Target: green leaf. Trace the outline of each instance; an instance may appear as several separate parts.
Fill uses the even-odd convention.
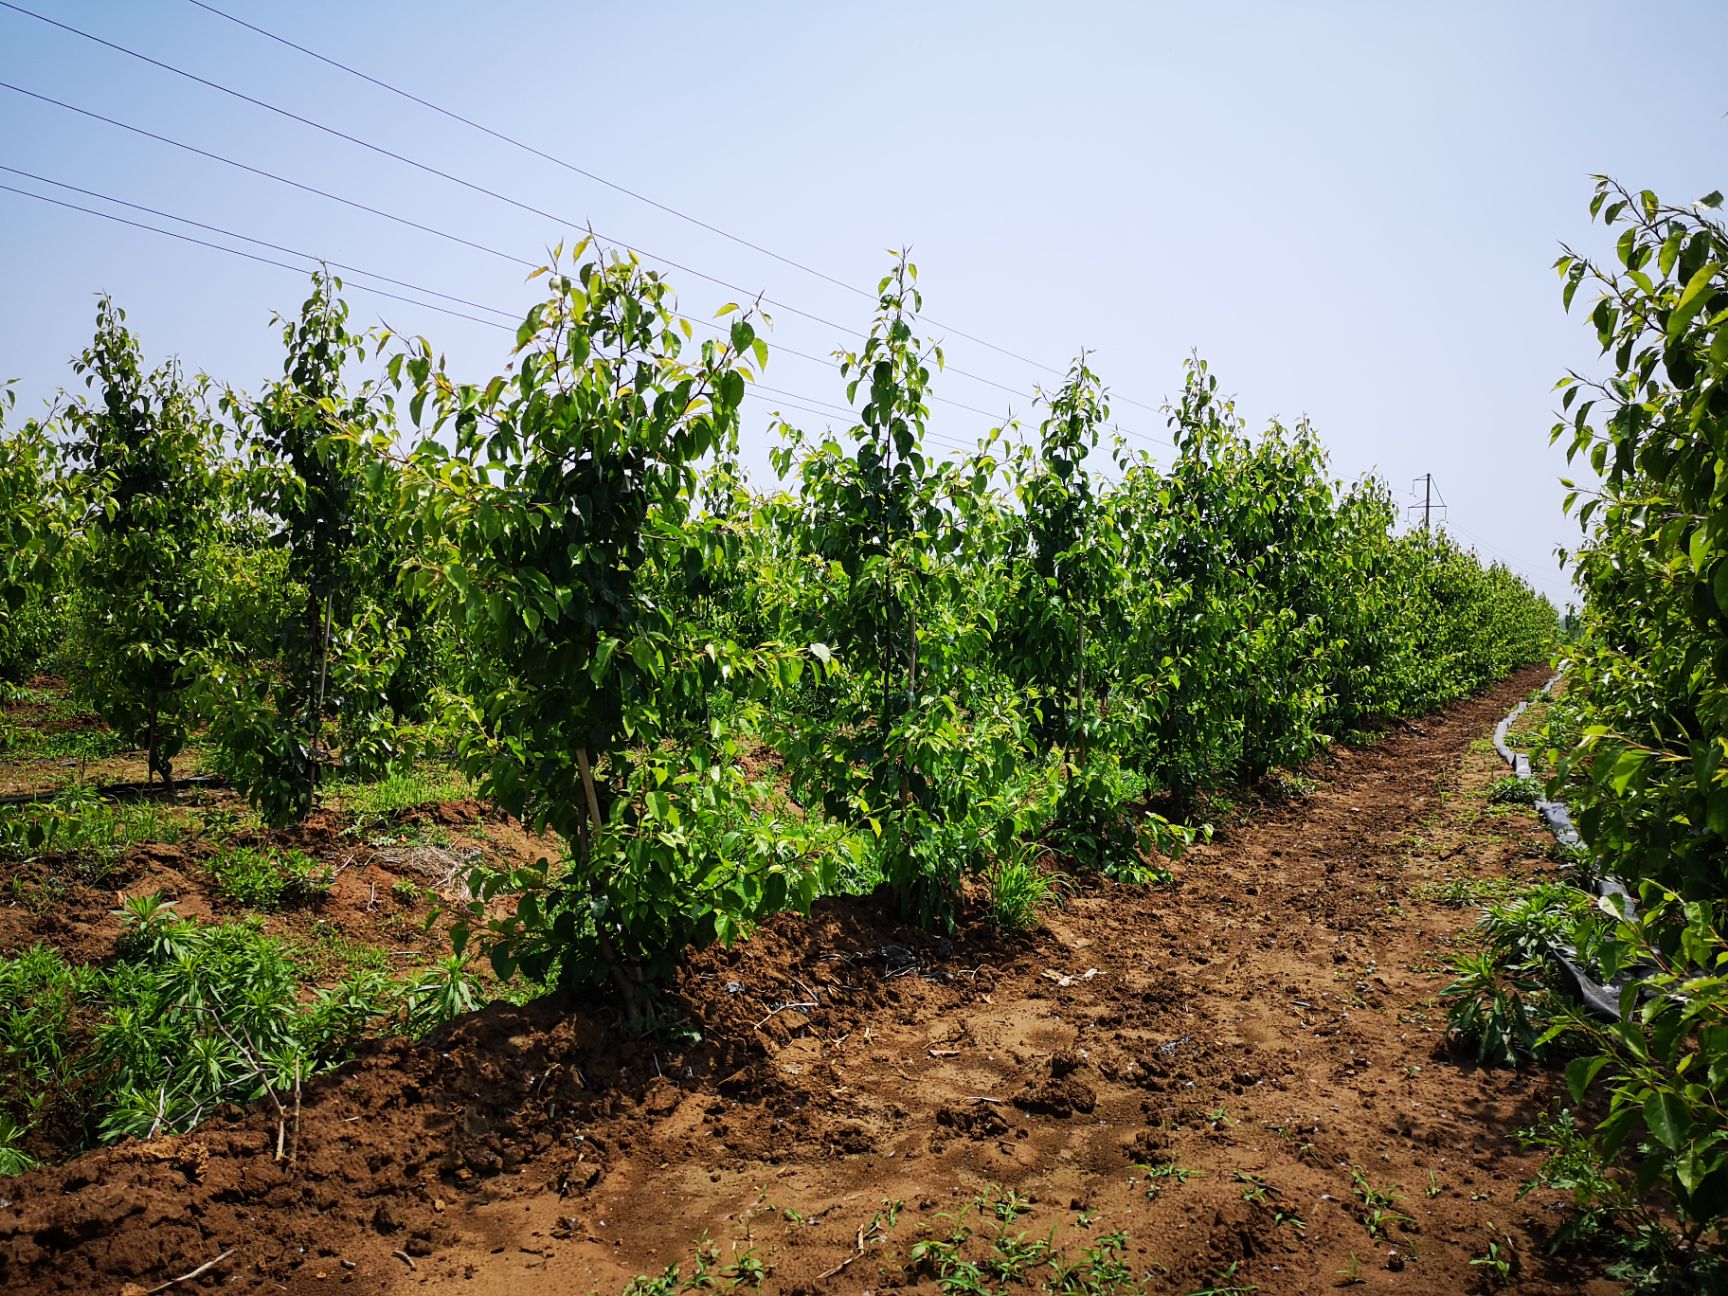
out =
[[[1646,1124],[1654,1137],[1664,1146],[1672,1150],[1678,1149],[1685,1140],[1691,1128],[1691,1119],[1684,1102],[1677,1094],[1663,1090],[1653,1090],[1645,1100],[1643,1111]]]
[[[1574,1101],[1581,1103],[1592,1082],[1610,1060],[1607,1056],[1577,1057],[1568,1062],[1565,1069],[1566,1083]]]
[[[1677,340],[1696,315],[1714,296],[1713,279],[1723,271],[1722,262],[1710,261],[1700,266],[1689,279],[1674,309],[1670,315],[1666,329],[1666,336],[1671,341]]]

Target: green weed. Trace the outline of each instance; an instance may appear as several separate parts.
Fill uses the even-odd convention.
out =
[[[1495,780],[1489,787],[1487,795],[1490,802],[1496,804],[1533,806],[1541,797],[1541,788],[1534,779],[1523,779],[1509,775]]]
[[[997,863],[986,875],[990,898],[989,907],[990,918],[998,926],[1008,931],[1025,932],[1037,926],[1042,912],[1052,899],[1053,889],[1049,878],[1032,863],[1025,852]]]
[[[1451,876],[1440,882],[1426,884],[1413,891],[1413,899],[1459,908],[1476,907],[1515,896],[1525,885],[1515,878],[1491,877]]]
[[[430,765],[391,768],[383,778],[373,782],[353,781],[331,782],[326,789],[327,804],[360,818],[380,818],[424,805],[473,797],[475,791],[473,783],[457,771]]]
[[[301,851],[254,847],[232,847],[220,851],[206,860],[205,867],[223,893],[240,905],[265,912],[320,904],[329,896],[334,876],[331,865],[320,863]]]
[[[99,881],[128,847],[145,842],[177,843],[194,831],[194,818],[189,812],[148,799],[121,801],[102,798],[91,788],[75,785],[62,789],[50,801],[0,808],[0,859],[25,859],[44,856],[65,856],[74,859],[86,880]]]
[[[372,968],[355,971],[308,998],[288,944],[265,934],[257,921],[209,925],[181,918],[158,897],[133,897],[122,903],[122,960],[101,968],[70,966],[59,952],[39,945],[0,962],[0,1111],[10,1123],[6,1145],[15,1148],[30,1128],[57,1112],[56,1126],[77,1131],[67,1153],[98,1142],[182,1131],[193,1127],[220,1102],[246,1102],[283,1091],[346,1060],[363,1038],[384,1034],[421,1035],[478,1003],[478,987],[460,959],[451,958],[410,977],[395,980]]]

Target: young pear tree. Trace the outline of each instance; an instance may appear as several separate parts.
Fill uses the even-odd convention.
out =
[[[665,280],[633,259],[596,258],[570,274],[551,268],[549,297],[530,311],[518,332],[513,372],[480,386],[455,384],[421,343],[391,358],[392,376],[411,385],[414,418],[431,405],[433,429],[454,435],[454,453],[428,438],[417,454],[428,485],[419,526],[438,547],[418,581],[443,585],[474,641],[476,729],[462,749],[464,763],[494,803],[565,842],[565,859],[479,880],[488,896],[507,883],[521,894],[514,916],[487,925],[495,967],[582,984],[609,978],[632,1013],[641,1009],[643,983],[665,977],[688,943],[730,938],[752,916],[812,900],[831,866],[836,834],[745,813],[747,790],[731,736],[716,716],[696,727],[689,717],[721,692],[795,685],[816,650],[707,640],[670,611],[699,596],[678,582],[697,580],[719,557],[720,528],[693,508],[704,457],[733,451],[745,388],[768,354],[747,313],[735,315],[724,338],[694,345]]]
[[[67,410],[68,457],[81,471],[87,504],[74,554],[81,613],[82,691],[114,732],[145,749],[150,774],[172,785],[172,760],[182,748],[191,719],[196,657],[210,635],[202,595],[211,575],[204,558],[215,527],[217,440],[204,401],[206,380],[186,381],[175,361],[146,371],[138,343],[124,325],[125,314],[106,296],[99,303],[94,340],[73,365],[95,397],[76,400]]]
[[[1028,756],[1026,715],[1018,689],[980,666],[989,659],[996,612],[979,593],[992,584],[999,557],[992,547],[1002,534],[992,489],[994,433],[966,463],[933,459],[925,443],[929,387],[943,352],[917,337],[917,268],[902,254],[878,286],[878,308],[862,349],[838,356],[858,418],[845,443],[833,434],[811,447],[791,428],[774,462],[784,476],[796,465],[800,497],[794,515],[799,545],[821,572],[822,598],[805,602],[809,634],[834,647],[845,675],[825,696],[823,712],[796,717],[782,744],[800,798],[875,833],[877,866],[903,913],[938,927],[952,923],[964,876],[992,854],[1005,855],[1039,811],[1028,782],[1042,772]]]
[[[366,360],[367,338],[350,330],[340,280],[320,271],[297,319],[281,321],[285,356],[282,376],[255,399],[231,391],[223,399],[243,443],[251,450],[251,501],[286,562],[288,601],[254,606],[267,625],[249,628],[246,638],[274,644],[274,657],[261,662],[229,650],[210,672],[212,732],[221,764],[268,820],[279,824],[303,818],[316,803],[331,717],[340,723],[344,765],[358,770],[374,768],[390,754],[389,735],[380,723],[397,647],[377,595],[395,576],[381,571],[391,484],[381,406],[369,385],[349,391],[343,368]]]

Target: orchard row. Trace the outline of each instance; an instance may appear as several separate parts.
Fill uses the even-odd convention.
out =
[[[1144,880],[1196,833],[1209,794],[1302,763],[1333,741],[1444,703],[1554,651],[1557,616],[1521,579],[1424,530],[1401,534],[1384,484],[1335,482],[1311,427],[1273,425],[1252,437],[1204,363],[1193,362],[1168,418],[1176,449],[1165,466],[1113,435],[1107,391],[1083,355],[1041,404],[1037,426],[997,428],[965,454],[933,454],[925,433],[942,351],[920,337],[916,270],[902,259],[883,282],[866,341],[836,359],[855,425],[819,433],[776,424],[775,487],[753,490],[738,467],[741,404],[770,354],[751,310],[723,311],[717,338],[698,343],[658,274],[580,245],[520,327],[510,372],[475,383],[450,373],[425,341],[355,333],[337,281],[320,275],[298,318],[283,323],[283,376],[254,394],[145,364],[117,306],[103,302],[74,396],[0,440],[0,672],[53,668],[166,780],[188,735],[271,822],[306,816],[329,769],[368,778],[433,749],[452,754],[493,803],[563,844],[540,866],[475,880],[482,895],[514,894],[516,907],[473,925],[498,970],[613,985],[632,1007],[692,943],[733,938],[747,922],[834,889],[873,887],[922,923],[950,924],[972,879],[1004,898],[1036,891],[1043,859]]]

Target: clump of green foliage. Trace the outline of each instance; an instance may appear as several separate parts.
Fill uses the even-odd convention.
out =
[[[1623,1211],[1655,1194],[1671,1202],[1673,1226],[1641,1214],[1653,1282],[1719,1281],[1728,1251],[1728,1121],[1719,1098],[1728,1075],[1728,991],[1721,970],[1728,885],[1728,474],[1728,239],[1718,191],[1687,208],[1664,204],[1651,190],[1633,192],[1603,177],[1589,209],[1616,236],[1612,263],[1566,251],[1558,263],[1568,309],[1582,287],[1596,291],[1589,317],[1610,373],[1599,379],[1573,372],[1560,381],[1564,417],[1552,435],[1600,481],[1567,497],[1585,533],[1571,557],[1584,602],[1581,622],[1563,651],[1569,687],[1549,720],[1548,746],[1561,754],[1549,794],[1566,799],[1587,846],[1581,865],[1592,875],[1619,877],[1637,896],[1636,910],[1608,897],[1590,952],[1604,982],[1627,974],[1616,1022],[1567,1010],[1535,1042],[1563,1041],[1574,1056],[1565,1069],[1575,1100],[1607,1100],[1601,1123],[1555,1142],[1553,1172],[1581,1186],[1596,1210]]]
[[[1510,775],[1496,779],[1488,788],[1488,800],[1494,804],[1533,805],[1541,798],[1541,786],[1531,779],[1523,779]]]
[[[1033,862],[1029,852],[1022,851],[993,865],[985,875],[989,893],[989,912],[992,922],[1005,930],[1015,932],[1030,931],[1038,925],[1043,911],[1055,899],[1056,893],[1050,877]]]
[[[0,961],[0,1131],[0,1167],[23,1168],[35,1128],[57,1131],[51,1151],[66,1153],[125,1137],[149,1137],[192,1128],[217,1105],[277,1095],[347,1059],[362,1040],[380,1034],[420,1035],[477,1003],[477,986],[459,959],[450,959],[418,975],[396,980],[374,970],[356,972],[305,999],[302,974],[282,942],[265,934],[257,921],[209,925],[182,918],[159,896],[134,896],[122,900],[120,960],[103,967],[71,965],[55,950],[39,945]]]
[[[1143,1291],[1128,1260],[1128,1236],[1125,1231],[1103,1232],[1080,1239],[1059,1239],[1055,1228],[1042,1235],[1015,1226],[1019,1216],[1030,1207],[1017,1194],[990,1188],[942,1218],[945,1226],[934,1235],[913,1243],[908,1253],[913,1274],[933,1280],[943,1292],[1021,1291],[1047,1293],[1082,1293],[1086,1296],[1136,1296]],[[1215,1288],[1220,1295],[1251,1292],[1252,1284]],[[1230,1265],[1222,1280],[1233,1280],[1237,1266]]]
[[[205,866],[222,892],[239,905],[264,912],[318,904],[328,897],[333,880],[333,869],[300,851],[252,847],[230,847],[219,851],[207,860]]]
[[[1590,942],[1588,918],[1594,911],[1589,894],[1567,884],[1537,883],[1508,899],[1488,905],[1477,925],[1478,945],[1452,957],[1454,978],[1441,993],[1448,1010],[1450,1036],[1454,1043],[1473,1052],[1480,1062],[1510,1066],[1551,1055],[1553,1023],[1567,1012],[1558,981],[1557,956]]]

